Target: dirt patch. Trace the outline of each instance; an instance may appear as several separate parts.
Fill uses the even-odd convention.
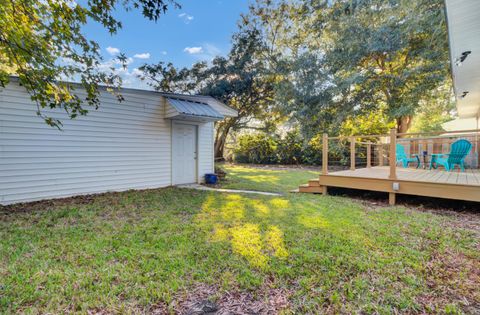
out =
[[[217,286],[201,284],[188,291],[178,295],[170,305],[169,307],[163,303],[154,306],[149,309],[148,313],[160,315],[161,314],[169,314],[169,309],[176,314],[186,315],[201,314],[212,314],[219,315],[236,314],[240,315],[245,314],[277,314],[290,306],[289,301],[290,292],[284,289],[274,288],[267,285],[254,292],[244,292],[239,290],[229,291],[221,290]]]
[[[426,266],[426,278],[427,284],[433,292],[423,295],[418,298],[418,302],[426,308],[426,310],[436,312],[443,312],[448,305],[453,303],[460,305],[462,311],[468,314],[480,314],[480,292],[479,288],[480,278],[480,261],[474,257],[468,257],[467,255],[448,249],[443,252],[435,252]]]
[[[130,190],[119,192],[110,192],[75,196],[71,197],[50,199],[30,202],[20,203],[4,206],[0,205],[0,214],[6,215],[14,213],[31,212],[54,209],[63,207],[84,205],[91,204],[97,201],[104,199],[106,203],[110,203],[112,201],[117,201],[119,197],[133,191],[140,193],[143,192],[152,192],[167,189],[170,187],[163,187],[161,188],[134,190]]]
[[[39,211],[57,208],[58,207],[71,206],[75,206],[89,204],[93,203],[95,199],[99,197],[104,196],[112,193],[103,193],[105,194],[86,195],[64,198],[43,200],[39,201],[20,203],[4,206],[0,206],[0,214],[19,213],[24,212],[28,212]]]
[[[448,227],[465,229],[470,231],[480,238],[480,203],[457,200],[425,197],[399,194],[397,197],[397,206],[403,206],[407,208],[411,211],[416,211],[432,213],[436,215],[448,218],[443,224]],[[330,195],[346,197],[351,198],[362,204],[365,208],[374,210],[380,208],[384,208],[388,207],[388,196],[386,193],[361,190],[331,187],[329,190]]]

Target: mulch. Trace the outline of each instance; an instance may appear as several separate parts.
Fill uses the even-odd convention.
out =
[[[448,220],[448,225],[452,227],[467,229],[475,233],[480,239],[480,203],[467,201],[427,197],[397,194],[396,206],[403,206],[413,211],[418,211],[432,213],[436,215],[444,216],[453,220]],[[384,208],[389,206],[387,193],[363,190],[340,188],[330,187],[328,191],[329,195],[346,197],[354,199],[362,204],[367,208]]]
[[[190,290],[179,293],[175,296],[169,307],[163,303],[151,307],[148,311],[149,314],[168,314],[170,308],[175,314],[190,315],[212,314],[219,315],[235,314],[239,315],[266,314],[278,314],[283,310],[289,307],[289,297],[293,293],[285,289],[275,288],[266,284],[254,292],[244,291],[234,289],[230,291],[221,289],[215,285],[198,284]]]

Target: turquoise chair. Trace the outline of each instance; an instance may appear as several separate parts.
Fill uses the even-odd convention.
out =
[[[419,168],[420,164],[420,160],[418,155],[411,155],[414,157],[409,157],[405,152],[405,151],[404,147],[400,144],[396,144],[396,163],[397,165],[400,161],[405,169],[406,168],[407,168],[409,163],[417,163],[417,167],[415,168]]]
[[[465,171],[464,162],[465,157],[469,154],[472,147],[472,144],[468,140],[462,139],[454,142],[451,146],[450,153],[446,154],[433,154],[430,163],[430,170],[432,167],[437,168],[438,165],[442,165],[448,172],[454,169],[457,164],[463,173]]]

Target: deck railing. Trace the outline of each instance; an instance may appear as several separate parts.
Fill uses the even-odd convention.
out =
[[[366,135],[359,135],[347,137],[333,137],[323,133],[322,144],[322,174],[328,174],[330,166],[336,166],[336,169],[340,168],[354,170],[359,167],[371,168],[373,166],[389,166],[389,179],[397,179],[396,168],[397,168],[396,157],[396,143],[404,145],[405,153],[409,156],[417,154],[423,167],[428,167],[428,161],[425,161],[435,153],[448,153],[452,143],[459,139],[468,139],[472,144],[472,148],[466,159],[467,168],[479,168],[478,149],[480,138],[480,129],[456,131],[449,131],[418,133],[397,133],[395,129],[391,129],[388,134]],[[332,141],[337,141],[337,145],[332,145]]]

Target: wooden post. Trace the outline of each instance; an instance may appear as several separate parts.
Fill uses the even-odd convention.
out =
[[[328,173],[328,134],[326,133],[323,134],[322,145],[322,175],[327,175]]]
[[[396,129],[391,129],[390,132],[390,150],[389,155],[390,153],[389,160],[389,164],[390,170],[389,179],[397,179],[396,174]]]
[[[328,173],[328,134],[326,133],[323,134],[322,145],[322,175],[327,175]],[[322,193],[323,195],[327,195],[328,193],[327,186],[322,185]]]
[[[384,165],[383,154],[384,154],[383,151],[383,143],[382,145],[381,140],[380,138],[380,142],[378,150],[379,160],[379,166],[383,166]]]
[[[355,137],[351,136],[353,137],[350,137],[350,149],[351,153],[350,155],[351,163],[350,170],[355,170]]]
[[[395,205],[396,201],[396,193],[392,192],[389,192],[389,205]]]
[[[322,194],[324,195],[328,195],[328,191],[327,186],[322,186]]]
[[[369,141],[367,144],[367,168],[371,168],[371,147],[372,145]]]

